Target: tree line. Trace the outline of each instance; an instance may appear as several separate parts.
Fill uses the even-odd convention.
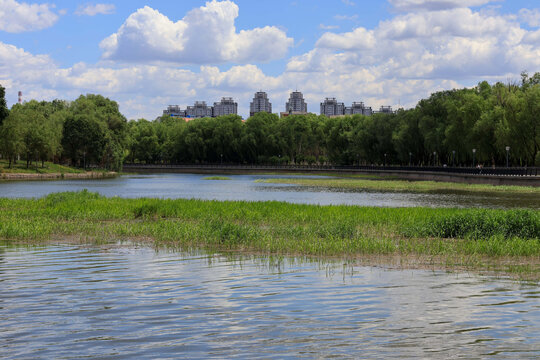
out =
[[[540,166],[540,72],[530,76],[523,72],[521,84],[510,84],[482,82],[473,88],[438,92],[419,102],[415,108],[390,114],[358,115],[330,118],[323,115],[292,115],[281,119],[276,114],[258,113],[244,121],[238,116],[232,115],[215,118],[194,119],[188,122],[165,116],[152,121],[141,119],[129,122],[121,115],[115,102],[98,95],[82,96],[72,103],[56,100],[49,102],[31,101],[22,105],[15,105],[9,112],[0,105],[0,155],[11,162],[20,157],[30,164],[34,161],[66,161],[76,166],[96,165],[118,170],[123,162],[155,164],[160,163],[216,164],[223,163],[258,164],[410,165],[433,166],[471,166],[473,162],[487,166],[505,166],[508,157],[511,166]]]
[[[498,84],[492,85],[484,81],[474,88],[438,92],[419,102],[415,108],[391,114],[358,115],[330,118],[323,115],[293,115],[280,119],[276,114],[258,113],[243,122],[239,116],[196,119],[187,122],[164,116],[156,121],[129,121],[129,162],[154,163],[216,163],[368,165],[375,164],[472,166],[473,162],[487,166],[506,165],[507,156],[511,166],[540,166],[540,73],[531,76],[523,72],[521,84]]]

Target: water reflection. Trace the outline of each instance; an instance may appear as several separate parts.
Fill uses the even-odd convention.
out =
[[[321,358],[334,356],[356,358],[538,358],[540,354],[540,288],[538,283],[520,283],[499,279],[469,275],[422,271],[398,271],[364,267],[341,261],[309,261],[297,258],[274,258],[222,256],[128,247],[94,247],[49,246],[33,249],[7,248],[0,266],[3,302],[0,311],[0,352],[5,359],[39,357],[69,358],[84,357],[116,359],[125,358]]]
[[[256,183],[257,179],[284,177],[290,178],[292,176],[264,175],[229,175],[230,181],[215,181],[203,180],[207,175],[183,174],[157,174],[153,175],[128,175],[113,179],[28,182],[0,182],[0,196],[20,198],[41,197],[54,192],[88,190],[94,192],[98,192],[106,196],[116,196],[130,198],[144,197],[165,198],[193,198],[213,200],[278,201],[297,203],[329,205],[336,204],[387,207],[474,207],[497,208],[525,208],[540,209],[540,196],[527,194],[475,193],[452,192],[410,193],[366,191],[304,187],[292,185]]]

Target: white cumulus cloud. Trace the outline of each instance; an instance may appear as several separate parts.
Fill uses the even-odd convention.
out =
[[[234,62],[241,63],[258,61],[262,62],[284,57],[293,43],[293,39],[288,37],[284,32],[276,27],[269,26],[236,32],[235,20],[239,15],[239,7],[231,1],[219,1],[213,0],[205,5],[188,12],[183,19],[175,22],[156,10],[147,6],[132,13],[118,31],[102,41],[100,45],[105,59],[136,62],[162,61],[183,64],[204,64]]]
[[[11,33],[17,33],[40,30],[50,27],[58,20],[59,16],[51,10],[56,6],[48,4],[32,4],[21,2],[21,3],[14,0],[0,0],[0,31],[3,31]]]
[[[76,15],[83,16],[83,15],[90,16],[94,16],[99,14],[104,15],[113,14],[116,8],[114,4],[106,4],[101,3],[97,4],[90,4],[83,6],[79,6],[75,13]]]
[[[467,8],[456,9],[426,13],[410,13],[397,16],[390,20],[381,22],[377,27],[371,30],[360,27],[352,31],[340,34],[328,32],[322,35],[318,41],[315,49],[304,55],[293,57],[288,64],[288,70],[316,72],[326,68],[335,71],[357,69],[378,69],[383,77],[390,78],[454,79],[479,78],[519,72],[524,69],[540,68],[540,48],[537,41],[538,35],[521,27],[519,23],[502,16],[490,15]]]

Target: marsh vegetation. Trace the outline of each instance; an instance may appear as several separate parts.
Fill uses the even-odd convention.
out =
[[[301,205],[276,202],[209,201],[177,199],[138,199],[106,198],[94,193],[84,191],[75,193],[56,193],[40,199],[0,199],[0,238],[12,242],[82,241],[101,242],[128,240],[150,241],[157,246],[169,246],[187,249],[196,248],[213,251],[241,251],[285,255],[357,257],[387,257],[422,267],[427,265],[454,268],[469,268],[517,273],[521,276],[538,278],[540,274],[540,212],[532,210],[442,209],[420,208],[374,208],[370,207]]]

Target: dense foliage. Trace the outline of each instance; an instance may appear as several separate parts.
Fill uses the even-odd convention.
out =
[[[28,168],[33,163],[49,161],[62,162],[81,167],[92,165],[116,170],[121,168],[125,155],[127,121],[119,111],[117,103],[98,95],[81,96],[71,103],[59,100],[38,102],[34,100],[21,104],[17,104],[12,107],[0,128],[0,153],[4,159],[8,160],[10,168],[13,163],[23,158]]]
[[[474,163],[486,166],[506,164],[507,155],[512,166],[540,166],[540,73],[530,76],[523,72],[521,84],[490,84],[483,82],[474,88],[438,92],[419,102],[415,109],[401,110],[394,114],[376,114],[370,117],[358,115],[335,118],[312,115],[297,115],[281,118],[274,114],[259,113],[244,121],[238,116],[232,115],[216,118],[195,119],[186,123],[183,119],[163,117],[154,121],[141,120],[128,122],[120,112],[117,103],[98,95],[81,96],[72,103],[56,100],[49,102],[30,101],[22,105],[16,104],[8,113],[3,95],[4,89],[0,86],[0,156],[10,162],[22,159],[30,166],[33,162],[56,161],[83,167],[93,165],[111,169],[119,169],[124,161],[144,163],[196,163],[295,164],[325,164],[346,165],[365,164],[442,165],[469,166]]]

